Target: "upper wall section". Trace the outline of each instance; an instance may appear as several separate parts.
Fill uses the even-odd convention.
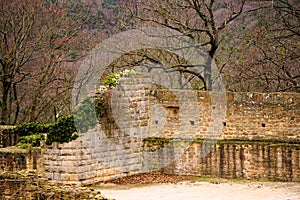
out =
[[[269,140],[273,141],[296,142],[300,141],[300,93],[228,93],[227,97],[227,105],[226,126],[223,131],[223,137],[231,139],[232,138],[256,140]]]
[[[171,138],[180,136],[180,138],[204,138],[238,140],[256,140],[286,142],[300,142],[300,93],[235,93],[229,92],[219,95],[226,95],[220,100],[216,101],[213,93],[187,90],[178,91],[155,90],[150,93],[150,104],[152,108],[150,127],[150,136]],[[165,117],[156,117],[158,113],[165,113]],[[221,129],[213,129],[218,126]],[[224,117],[217,115],[222,115],[224,111]],[[180,96],[181,100],[176,98]],[[198,117],[195,118],[195,112]]]

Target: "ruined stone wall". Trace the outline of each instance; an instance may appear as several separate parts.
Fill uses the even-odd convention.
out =
[[[8,172],[0,174],[0,200],[14,199],[23,200],[39,200],[43,199],[54,200],[66,199],[83,200],[91,199],[100,200],[110,200],[102,196],[100,191],[90,188],[86,188],[74,186],[59,186],[49,185],[47,181],[32,171],[28,171],[24,174]]]
[[[268,94],[260,93],[226,93],[226,102],[219,104],[213,104],[209,93],[205,92],[196,92],[197,102],[191,100],[190,98],[184,101],[188,105],[184,105],[190,110],[198,106],[199,113],[196,120],[189,115],[181,113],[181,107],[170,91],[156,91],[154,100],[152,105],[159,104],[168,111],[164,126],[160,127],[162,131],[152,132],[151,137],[144,140],[144,171],[157,171],[174,174],[197,175],[208,175],[233,178],[249,178],[290,181],[300,181],[300,94],[290,93],[272,93]],[[213,109],[220,109],[221,105],[226,107],[226,114],[223,118],[215,120],[212,115]],[[216,137],[209,127],[217,125],[222,128]],[[185,96],[186,93],[192,93],[192,91],[177,91],[177,94]],[[157,126],[158,123],[155,122],[150,125]]]
[[[300,142],[300,94],[298,93],[254,93],[228,93],[227,104],[226,126],[224,128],[222,136],[223,139],[234,139],[278,141],[291,142]]]
[[[15,134],[12,128],[12,125],[11,127],[9,126],[0,126],[0,148],[2,148],[12,146],[17,144],[19,140],[19,138],[17,134]]]
[[[0,126],[0,173],[7,172],[7,171],[12,172],[16,172],[22,170],[35,170],[42,171],[43,167],[42,166],[43,164],[41,158],[42,158],[41,153],[41,149],[39,148],[21,149],[12,146],[16,145],[19,141],[19,136],[12,130],[13,126]]]
[[[148,139],[144,141],[145,156],[144,161],[145,170],[150,171],[155,171],[170,174],[202,176],[211,176],[227,178],[238,178],[289,181],[300,181],[300,144],[274,143],[251,141],[227,141],[222,140],[213,145],[207,153],[203,147],[206,141],[200,140],[189,141],[179,140],[167,141],[164,139],[158,139]]]
[[[103,110],[103,115],[99,120],[99,125],[92,130],[84,134],[76,140],[66,144],[59,144],[55,143],[50,146],[43,146],[43,161],[45,172],[45,176],[54,183],[92,184],[96,182],[103,181],[133,174],[141,173],[143,161],[142,142],[148,132],[149,112],[149,87],[147,86],[148,80],[144,77],[136,75],[134,81],[130,78],[124,78],[120,81],[119,86],[112,91],[107,91],[110,97],[108,102],[104,102],[104,106],[109,106]]]
[[[152,92],[151,107],[160,105],[161,109],[157,112],[167,112],[166,117],[155,119],[151,116],[151,131],[150,136],[154,137],[175,138],[206,138],[227,139],[252,140],[296,142],[300,142],[300,93],[231,93],[231,92],[215,94],[211,94],[207,92],[198,92],[186,90],[179,91],[158,90]],[[215,137],[212,127],[220,127],[220,133]],[[218,114],[217,110],[221,110],[220,115],[224,110],[225,116],[213,116],[213,112]],[[187,112],[196,112],[193,110],[197,110],[197,114],[195,118],[194,113],[190,114]],[[160,123],[165,123],[157,129],[155,128]],[[212,100],[217,97],[221,100]],[[181,103],[178,102],[181,97]]]
[[[42,170],[41,149],[39,148],[24,149],[10,148],[0,148],[0,173],[8,171],[14,172],[22,170]]]
[[[112,92],[108,110],[103,117],[99,119],[99,125],[83,135],[76,140],[66,144],[55,144],[43,147],[43,163],[46,177],[54,182],[65,183],[88,184],[138,173],[156,171],[179,174],[200,175],[212,175],[226,177],[259,178],[287,180],[299,180],[300,106],[300,94],[290,93],[216,93],[200,92],[189,90],[168,90],[150,89],[150,77],[135,76],[122,79],[119,86]]]

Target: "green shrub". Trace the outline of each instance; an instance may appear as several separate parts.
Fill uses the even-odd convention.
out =
[[[73,114],[71,115],[66,116],[59,119],[58,122],[54,123],[49,126],[49,131],[47,135],[47,137],[46,144],[50,144],[53,142],[57,142],[62,143],[69,142],[76,139],[79,136],[77,132],[83,133],[94,127],[97,124],[95,110],[94,99],[90,97],[86,97],[73,112]]]
[[[57,122],[49,124],[29,123],[23,123],[15,127],[14,130],[19,136],[21,136],[19,145],[27,146],[24,144],[28,144],[28,147],[33,146],[38,146],[40,142],[44,138],[39,136],[43,133],[47,135],[46,144],[50,145],[53,142],[57,142],[62,143],[69,142],[79,137],[77,132],[83,133],[92,128],[97,124],[95,109],[95,106],[93,98],[87,96],[81,103],[78,107],[74,110],[72,115],[65,116],[60,118]]]
[[[44,141],[44,135],[40,133],[40,134],[29,135],[20,137],[20,141],[19,142],[16,146],[22,148],[28,148],[40,146],[40,143],[43,139]]]
[[[32,135],[40,133],[47,133],[49,130],[49,125],[42,124],[36,123],[22,123],[18,125],[13,129],[15,133],[16,133],[20,136],[25,136]]]
[[[125,69],[124,71],[117,72],[109,74],[105,79],[103,82],[103,85],[110,88],[113,88],[117,86],[119,82],[119,79],[124,76],[140,74],[140,72],[137,72],[134,70]]]
[[[58,122],[54,123],[49,126],[49,131],[47,134],[46,144],[50,145],[53,142],[57,142],[62,143],[69,142],[77,138],[78,136],[78,134],[76,134],[76,129],[74,125],[73,115],[69,115],[59,119]]]
[[[79,132],[83,133],[87,131],[91,128],[95,127],[97,123],[97,119],[95,109],[95,102],[94,98],[88,97],[86,98],[85,98],[73,112],[73,119],[75,123],[78,132]]]

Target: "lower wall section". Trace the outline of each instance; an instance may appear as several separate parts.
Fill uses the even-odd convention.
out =
[[[124,143],[115,143],[104,135],[102,131],[87,133],[83,136],[69,143],[61,144],[54,143],[50,146],[46,146],[43,149],[43,161],[45,177],[53,183],[61,183],[83,185],[88,185],[103,181],[114,179],[135,174],[142,173],[142,139],[127,141],[123,138]]]
[[[173,174],[203,176],[207,175],[228,178],[236,178],[259,179],[270,180],[293,181],[300,181],[300,144],[278,143],[273,143],[254,141],[238,141],[234,140],[230,141],[226,140],[216,142],[210,141],[196,140],[192,141],[186,140],[173,140],[154,138],[144,139],[144,161],[143,165],[144,171],[156,171]]]
[[[95,146],[86,146],[85,141],[88,145],[94,137],[89,139],[87,135],[80,139],[67,144],[59,145],[53,145],[43,150],[43,161],[45,176],[51,183],[82,184],[87,185],[103,181],[146,172],[160,172],[169,174],[203,176],[212,176],[226,178],[235,178],[288,181],[300,181],[300,143],[295,143],[274,142],[260,141],[222,140],[218,141],[198,140],[174,139],[148,138],[143,140],[135,151],[130,148],[123,148],[122,145],[114,145],[109,143],[103,139],[95,142]]]
[[[0,173],[7,171],[13,172],[23,170],[42,170],[41,153],[41,149],[39,148],[24,149],[10,148],[0,148]]]
[[[14,199],[23,200],[41,200],[45,199],[50,200],[66,199],[73,200],[82,199],[109,200],[102,196],[100,191],[95,189],[79,187],[71,186],[53,186],[48,184],[47,180],[40,178],[37,173],[36,175],[33,171],[23,174],[12,172],[0,173],[0,200]]]

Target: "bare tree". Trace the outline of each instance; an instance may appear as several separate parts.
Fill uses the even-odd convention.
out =
[[[211,59],[207,60],[204,75],[204,81],[205,89],[210,90],[212,85],[211,74],[211,63],[213,58],[214,60],[217,51],[222,40],[222,32],[227,26],[235,21],[244,12],[245,0],[235,1],[226,0],[228,1],[206,0],[168,0],[164,1],[154,0],[148,1],[137,1],[135,5],[135,9],[132,11],[133,15],[143,23],[148,22],[148,25],[156,25],[166,27],[178,31],[200,43],[207,51]]]
[[[286,37],[300,36],[300,5],[299,1],[295,0],[276,0],[272,6],[276,11],[276,14],[282,23],[281,24],[281,28],[279,28],[275,31],[286,31],[286,35],[283,36]]]
[[[59,101],[65,100],[71,86],[72,79],[72,75],[76,70],[66,63],[77,61],[82,56],[84,52],[94,40],[90,39],[90,33],[84,30],[88,28],[89,24],[91,7],[90,0],[80,4],[80,10],[73,12],[75,8],[71,8],[69,2],[59,1],[29,0],[17,0],[11,1],[5,0],[0,2],[0,66],[1,98],[0,102],[1,112],[1,124],[14,124],[18,121],[32,121],[41,120],[41,116],[49,116],[49,110],[53,111],[53,106]]]
[[[256,13],[257,22],[257,26],[252,29],[249,29],[243,34],[244,36],[240,43],[236,46],[234,54],[231,59],[231,63],[224,74],[228,82],[228,89],[234,91],[254,91],[271,92],[275,91],[282,92],[300,92],[300,74],[299,61],[300,50],[299,46],[300,16],[299,1],[278,0]]]

